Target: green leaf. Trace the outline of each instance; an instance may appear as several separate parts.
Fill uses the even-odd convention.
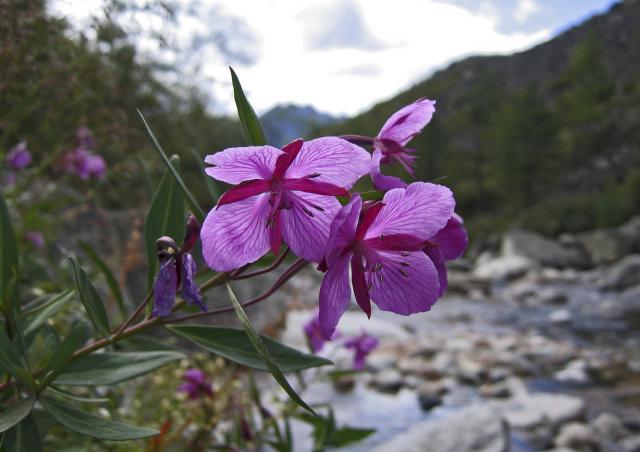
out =
[[[50,370],[50,372],[40,386],[41,389],[47,386],[52,381],[62,372],[73,357],[74,352],[85,342],[85,328],[81,325],[76,325],[58,347],[51,357],[44,369]]]
[[[146,374],[171,362],[185,358],[184,354],[178,352],[156,351],[148,352],[118,352],[96,353],[82,356],[73,361],[55,381],[56,384],[71,385],[110,385],[132,379]]]
[[[159,154],[168,170],[175,179],[187,200],[190,207],[193,211],[195,215],[202,224],[205,214],[193,195],[189,190],[175,167],[169,159],[167,155],[159,143],[141,112],[139,109],[138,113],[142,120]]]
[[[161,433],[155,429],[131,426],[123,423],[112,421],[69,405],[61,401],[49,398],[41,398],[40,402],[49,414],[64,426],[71,430],[81,434],[100,439],[118,441],[137,439],[144,438],[156,435]]]
[[[273,359],[269,350],[260,337],[250,322],[247,316],[239,302],[231,286],[227,284],[228,292],[237,316],[255,349],[265,362],[268,370],[288,395],[300,406],[311,413],[315,415],[314,410],[306,404],[289,384],[281,370]]]
[[[52,393],[58,395],[62,397],[81,402],[88,403],[107,403],[111,400],[108,398],[101,398],[81,396],[65,390],[53,386],[49,386],[44,390],[48,393]]]
[[[43,324],[63,308],[69,301],[73,299],[74,293],[73,289],[70,289],[55,295],[41,305],[29,311],[23,311],[23,315],[29,320],[31,318],[25,330],[25,336],[28,336],[33,333]]]
[[[206,188],[209,195],[214,202],[220,195],[221,190],[217,184],[215,179],[207,175],[203,157],[201,156],[195,148],[191,147],[190,150],[199,167],[201,175],[204,181],[205,188]]]
[[[143,234],[144,234],[148,266],[148,288],[151,289],[158,270],[158,260],[156,252],[156,240],[163,236],[169,236],[179,244],[185,234],[185,212],[184,199],[175,179],[166,171],[152,201],[145,221]],[[172,157],[172,161],[179,165],[178,157]]]
[[[74,269],[74,273],[79,297],[86,310],[89,317],[96,328],[105,338],[109,336],[110,330],[106,311],[102,302],[95,288],[91,282],[75,257],[68,257]]]
[[[17,245],[12,224],[7,207],[1,192],[0,193],[0,302],[4,303],[8,303],[14,308],[18,307],[18,292],[13,289],[9,295],[10,280],[19,274],[19,262]],[[10,295],[10,299],[6,298]]]
[[[4,432],[22,421],[30,412],[35,402],[35,397],[30,397],[25,399],[24,399],[6,409],[0,416],[0,432]]]
[[[227,327],[202,325],[170,325],[168,329],[211,352],[229,360],[248,367],[260,370],[269,371],[268,367],[261,355],[257,351],[245,330]],[[298,371],[309,368],[333,364],[331,361],[317,356],[304,353],[279,343],[265,336],[260,337],[277,366],[284,372]]]
[[[28,387],[33,388],[33,377],[23,367],[18,353],[6,334],[4,328],[0,328],[0,366],[12,375],[19,382]]]
[[[80,240],[79,245],[83,251],[87,254],[96,266],[104,276],[107,284],[112,294],[118,305],[121,314],[125,317],[127,316],[126,308],[124,303],[124,299],[118,283],[113,273],[105,262],[88,243]]]
[[[362,441],[377,431],[374,429],[368,429],[348,427],[343,427],[332,432],[325,441],[324,445],[328,447],[343,447],[350,444]]]
[[[256,114],[245,95],[239,80],[233,69],[230,67],[235,102],[240,122],[245,136],[249,143],[256,146],[266,145],[267,143],[262,127]]]
[[[3,442],[4,449],[8,452],[41,452],[43,449],[41,442],[39,429],[32,414],[28,416],[6,433]]]

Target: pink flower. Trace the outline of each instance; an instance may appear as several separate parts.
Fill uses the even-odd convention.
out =
[[[204,257],[210,267],[219,271],[230,271],[257,260],[270,250],[277,254],[283,239],[295,254],[308,260],[318,262],[322,260],[331,222],[341,206],[335,196],[349,196],[347,191],[369,168],[370,156],[365,150],[340,138],[326,137],[305,142],[297,140],[287,145],[281,150],[268,146],[233,148],[207,156],[205,162],[216,166],[205,169],[207,174],[221,181],[236,185],[220,198],[216,207],[210,211],[203,225],[201,236]]]
[[[468,238],[467,233],[463,225],[463,221],[461,217],[454,213],[447,223],[445,227],[436,234],[432,239],[428,240],[424,248],[424,252],[432,261],[438,271],[440,290],[440,296],[442,296],[448,285],[447,270],[444,262],[456,259],[462,256],[468,244]]]
[[[45,242],[43,234],[39,231],[30,231],[25,233],[25,237],[28,241],[32,243],[32,245],[39,249],[43,249],[45,246]]]
[[[79,147],[74,150],[67,153],[62,160],[62,167],[66,172],[75,174],[83,180],[87,180],[91,178],[100,179],[104,178],[106,171],[106,163],[102,157],[81,147]]]
[[[320,326],[318,314],[316,313],[304,326],[304,332],[307,338],[310,347],[313,353],[317,353],[323,349],[324,345],[327,341],[323,335]],[[334,339],[340,336],[339,332],[335,331],[331,338]]]
[[[76,140],[78,147],[84,149],[89,150],[93,149],[95,145],[95,141],[92,133],[90,129],[85,126],[80,126],[76,131]]]
[[[435,111],[435,101],[424,99],[420,99],[415,102],[404,107],[392,115],[383,126],[378,135],[373,141],[374,150],[372,156],[370,174],[375,186],[381,190],[388,190],[394,188],[403,188],[407,185],[404,181],[396,177],[383,175],[380,168],[381,164],[389,164],[400,163],[410,175],[415,176],[413,166],[417,157],[413,154],[416,150],[403,147],[414,137],[420,133],[425,126],[429,123]]]
[[[179,386],[178,391],[186,393],[190,400],[196,400],[205,397],[213,397],[214,393],[212,386],[206,375],[202,370],[194,368],[186,370],[183,376],[184,383]]]
[[[370,352],[377,348],[379,339],[364,332],[358,336],[349,339],[344,343],[345,348],[352,349],[354,350],[354,357],[353,364],[354,368],[359,370],[364,369],[366,362],[366,358]]]
[[[438,271],[432,260],[423,251],[428,240],[435,237],[447,224],[453,213],[455,204],[451,191],[444,186],[428,183],[416,182],[405,188],[393,189],[387,192],[381,202],[363,204],[360,196],[355,196],[338,213],[332,223],[323,267],[327,270],[321,285],[319,311],[320,327],[325,338],[330,338],[350,300],[349,267],[351,268],[351,279],[356,300],[361,309],[370,317],[371,313],[370,301],[374,302],[380,309],[406,315],[429,310],[441,294]]]
[[[15,171],[19,171],[23,169],[29,165],[32,161],[32,157],[27,147],[27,143],[24,139],[11,149],[6,158],[8,164],[11,169]]]

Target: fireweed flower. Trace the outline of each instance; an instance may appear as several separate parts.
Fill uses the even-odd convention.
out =
[[[214,394],[211,383],[207,378],[206,374],[200,369],[191,368],[191,369],[186,370],[183,376],[184,383],[178,387],[178,391],[186,393],[190,400],[196,400],[205,396],[209,397],[213,397]]]
[[[356,369],[360,370],[365,368],[366,358],[370,352],[377,348],[378,344],[378,340],[376,337],[369,335],[365,332],[364,332],[358,336],[348,339],[344,344],[345,348],[354,350],[353,367]]]
[[[447,269],[444,262],[456,259],[462,256],[468,244],[468,235],[463,225],[463,221],[461,217],[454,213],[445,226],[434,237],[427,241],[423,250],[427,256],[431,259],[438,272],[440,292],[438,296],[442,296],[448,285]]]
[[[294,253],[307,260],[318,262],[322,260],[331,222],[341,206],[335,196],[348,196],[348,190],[369,168],[370,156],[365,150],[340,138],[326,137],[304,142],[298,139],[279,150],[270,146],[257,146],[228,149],[206,157],[205,162],[216,166],[205,169],[207,174],[221,181],[236,185],[222,196],[206,218],[201,233],[204,257],[210,267],[219,271],[230,271],[257,260],[270,250],[277,254],[282,241],[286,242]]]
[[[405,148],[405,145],[429,123],[435,111],[435,101],[424,99],[419,100],[404,107],[392,115],[383,126],[378,135],[373,140],[373,150],[370,172],[374,184],[378,189],[387,190],[394,188],[403,188],[407,185],[402,179],[392,176],[383,175],[380,168],[381,164],[390,164],[399,163],[411,176],[415,175],[413,167],[414,163],[417,158],[414,154],[416,149]]]
[[[200,292],[195,280],[196,266],[195,260],[189,252],[197,240],[200,230],[200,226],[194,216],[190,214],[188,220],[186,234],[182,246],[178,247],[173,239],[165,236],[157,240],[156,246],[160,263],[160,269],[156,278],[153,289],[154,302],[153,315],[163,317],[170,315],[179,286],[182,282],[182,297],[190,304],[197,306],[206,312],[207,308],[203,302]]]
[[[69,173],[75,174],[83,180],[87,180],[92,178],[99,179],[103,179],[106,172],[106,163],[102,157],[81,147],[76,148],[76,149],[65,154],[62,160],[62,168]]]
[[[307,339],[309,345],[313,353],[317,353],[321,351],[324,347],[324,345],[327,341],[323,335],[320,326],[318,314],[317,313],[305,324],[303,329]],[[334,339],[340,336],[340,332],[335,331],[330,339]]]
[[[321,331],[325,338],[329,339],[350,301],[349,266],[356,300],[361,309],[370,317],[371,313],[370,300],[383,310],[405,315],[429,310],[441,294],[438,272],[433,262],[423,251],[427,240],[431,239],[446,226],[454,211],[455,202],[451,191],[444,186],[428,183],[416,182],[405,188],[393,189],[387,192],[381,202],[363,204],[360,196],[355,196],[337,214],[331,226],[325,260],[321,266],[326,271],[320,288],[319,317]]]
[[[19,171],[23,169],[29,165],[32,161],[32,157],[27,147],[27,143],[24,139],[11,149],[6,158],[7,163],[11,170],[15,171]]]

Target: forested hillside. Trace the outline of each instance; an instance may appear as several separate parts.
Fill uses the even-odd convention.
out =
[[[524,52],[509,56],[473,57],[454,64],[390,100],[380,103],[370,110],[325,132],[376,134],[386,119],[400,107],[422,97],[437,99],[437,113],[424,132],[410,143],[420,151],[417,179],[447,178],[443,182],[455,188],[460,212],[471,221],[472,229],[489,231],[515,224],[539,229],[551,233],[617,224],[640,210],[640,1],[626,1],[613,7],[608,13],[595,17],[543,44]]]

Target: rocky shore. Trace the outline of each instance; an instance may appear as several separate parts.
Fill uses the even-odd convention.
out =
[[[381,345],[369,356],[367,370],[329,382],[315,380],[304,394],[312,402],[330,401],[335,407],[338,420],[351,425],[378,428],[376,435],[348,450],[404,451],[587,451],[640,452],[640,218],[635,218],[618,228],[564,236],[554,240],[521,229],[504,234],[499,241],[451,268],[449,293],[428,313],[406,317],[375,311],[371,320],[355,309],[346,313],[339,327],[344,336],[364,331],[378,337]],[[302,324],[314,313],[310,309],[289,310],[282,340],[303,348]],[[287,291],[287,298],[301,300],[320,279],[311,271]],[[349,354],[336,345],[323,352],[346,370],[349,366]]]

